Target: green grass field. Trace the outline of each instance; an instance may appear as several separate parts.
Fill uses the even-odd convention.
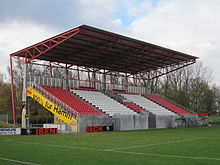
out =
[[[135,131],[116,132],[96,133],[62,134],[55,135],[9,136],[0,136],[0,165],[30,164],[34,165],[38,164],[43,165],[93,165],[97,164],[104,165],[112,164],[117,165],[140,165],[144,164],[155,165],[184,165],[188,164],[197,165],[215,165],[220,164],[220,126],[214,126],[212,127],[197,127],[191,128],[169,129],[157,130]]]

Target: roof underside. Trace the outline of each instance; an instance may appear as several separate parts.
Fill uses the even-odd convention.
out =
[[[63,63],[67,64],[87,67],[91,68],[102,69],[110,71],[128,73],[132,74],[136,74],[142,72],[148,72],[150,71],[177,65],[192,63],[194,63],[197,57],[189,55],[151,44],[106,31],[85,25],[83,25],[76,28],[63,33],[49,39],[41,42],[17,52],[10,55],[20,60],[21,58],[26,57],[26,62],[30,62],[34,59],[38,59],[47,61]]]

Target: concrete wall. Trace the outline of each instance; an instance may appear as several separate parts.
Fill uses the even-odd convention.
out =
[[[92,115],[88,115],[78,116],[78,132],[86,132],[86,127],[89,126],[113,126],[115,131],[130,130],[142,130],[149,129],[149,125],[151,125],[151,128],[170,128],[174,127],[175,116],[156,116],[154,115],[152,116],[147,113],[139,115],[128,115],[114,114],[113,117],[109,117],[104,115],[98,116]]]
[[[136,115],[124,115],[116,114],[113,116],[114,120],[114,130],[141,130],[148,129],[148,114]]]
[[[180,115],[179,117],[178,115],[178,118],[176,118],[174,126],[175,125],[174,127],[178,128],[183,127],[190,127],[199,126],[206,125],[206,121],[201,119],[201,120],[197,117],[199,116],[193,115]]]
[[[187,115],[189,116],[184,116],[186,121],[186,127],[189,127],[198,126],[198,116],[194,115]]]
[[[198,126],[207,126],[208,124],[208,118],[206,117],[202,118],[199,118],[198,121]]]
[[[149,129],[155,129],[156,127],[156,115],[155,115],[151,113],[149,113],[148,121],[148,125]]]
[[[156,118],[156,128],[173,128],[174,126],[174,122],[176,117],[174,116],[164,116],[160,115],[162,116],[157,115]]]
[[[143,130],[151,128],[167,128],[182,127],[197,126],[198,124],[198,117],[193,115],[194,116],[162,116],[158,115],[158,116],[147,114],[135,115],[128,115],[114,114],[112,118],[106,115],[87,115],[79,116],[77,117],[78,121],[78,132],[86,132],[86,127],[91,126],[113,126],[114,130],[118,131],[127,130]],[[67,132],[72,132],[68,130],[67,130]],[[205,122],[200,122],[204,124]]]
[[[106,115],[84,115],[80,116],[80,115],[77,117],[78,121],[78,132],[86,132],[86,127],[89,126],[113,126],[113,118]]]
[[[175,119],[177,120],[174,121],[174,128],[181,128],[186,127],[186,122],[184,118],[183,117],[179,117]]]
[[[75,130],[67,124],[63,123],[64,124],[43,124],[43,128],[58,128],[58,133],[74,133],[78,132]]]

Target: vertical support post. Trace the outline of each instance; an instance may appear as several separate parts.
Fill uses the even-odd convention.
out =
[[[12,104],[13,116],[13,120],[15,126],[17,122],[16,119],[16,111],[15,98],[14,85],[14,81],[13,66],[12,58],[10,55],[10,67],[11,81],[11,88],[12,100]]]
[[[113,89],[113,81],[112,76],[112,72],[110,72],[110,79],[111,89]]]
[[[80,87],[80,78],[79,67],[77,65],[77,69],[78,79],[78,87]]]
[[[128,92],[128,76],[126,72],[125,79],[125,91]]]
[[[22,109],[23,107],[22,112],[22,128],[28,128],[29,118],[30,117],[29,114],[29,110],[27,106],[27,96],[26,92],[27,84],[27,76],[28,64],[26,63],[27,59],[25,59],[24,68],[23,83],[22,99]]]
[[[53,75],[52,66],[50,61],[50,83],[52,87],[53,85],[53,78],[52,80]]]
[[[110,83],[112,84],[113,83],[112,80],[112,72],[110,72]]]
[[[103,88],[101,89],[106,90],[106,75],[105,71],[104,71],[102,79],[103,79]]]
[[[91,87],[91,82],[90,73],[89,69],[87,69],[88,75],[89,87]]]
[[[96,88],[96,74],[94,70],[93,69],[92,75],[93,87]]]
[[[66,63],[65,70],[65,86],[64,87],[65,89],[69,89],[68,75],[68,68]]]
[[[30,97],[26,97],[26,103],[27,109],[26,107],[27,111],[27,116],[26,125],[28,126],[26,126],[29,130],[30,128]]]
[[[134,75],[133,76],[133,85],[135,88],[136,84],[136,79]]]
[[[134,93],[138,92],[135,90],[137,90],[136,83],[136,78],[134,74],[133,77],[133,85],[134,89],[133,93]]]

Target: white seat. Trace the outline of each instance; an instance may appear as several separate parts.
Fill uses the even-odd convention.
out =
[[[168,116],[173,115],[171,116],[176,116],[176,114],[163,107],[158,104],[157,104],[150,100],[140,95],[124,94],[119,94],[121,95],[127,99],[130,100],[141,107],[142,107],[147,110],[156,115],[164,115]]]
[[[137,115],[138,114],[120,103],[114,100],[106,95],[102,93],[97,91],[93,91],[77,90],[72,90],[70,91],[81,97],[93,105],[100,109],[104,112],[105,112],[111,116],[116,113],[133,115]]]

